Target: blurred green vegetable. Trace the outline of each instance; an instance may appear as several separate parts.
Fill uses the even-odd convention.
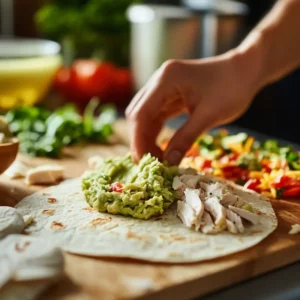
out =
[[[36,24],[42,34],[47,38],[62,42],[67,41],[68,47],[72,46],[73,50],[77,52],[77,57],[97,57],[106,60],[112,61],[120,65],[128,65],[129,39],[129,34],[130,30],[128,21],[125,14],[126,10],[131,4],[141,2],[138,0],[75,0],[54,0],[44,6],[36,13]]]
[[[56,158],[60,156],[63,147],[84,141],[102,143],[107,143],[109,136],[113,133],[112,124],[116,118],[116,109],[111,105],[107,105],[99,108],[99,101],[93,98],[86,108],[82,117],[73,105],[67,105],[53,112],[37,107],[22,107],[9,111],[6,116],[11,132],[20,139],[20,151],[32,156],[36,156]],[[99,115],[96,117],[98,109]]]

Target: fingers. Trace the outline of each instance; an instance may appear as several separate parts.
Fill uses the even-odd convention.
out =
[[[168,161],[170,165],[175,165],[179,164],[182,159],[193,143],[198,137],[203,132],[210,128],[210,124],[212,124],[212,120],[210,116],[206,113],[197,108],[197,109],[193,114],[179,130],[175,133],[163,155],[163,158]]]
[[[162,96],[158,89],[156,88],[145,91],[143,95],[127,115],[128,123],[129,121],[131,140],[131,150],[133,158],[136,162],[140,159],[142,155],[149,152],[159,158],[161,158],[162,154],[161,150],[157,147],[156,142],[157,135],[158,135],[162,128],[164,120],[157,118],[157,112],[159,109],[159,104],[162,100]]]

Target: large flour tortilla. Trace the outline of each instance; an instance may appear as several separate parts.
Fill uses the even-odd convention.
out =
[[[225,232],[215,235],[205,235],[185,227],[176,215],[176,203],[164,215],[147,221],[138,220],[127,217],[117,216],[97,212],[91,209],[85,201],[80,186],[80,179],[74,179],[65,182],[58,186],[39,192],[27,197],[17,205],[18,212],[24,215],[33,214],[35,222],[26,228],[26,232],[30,235],[52,240],[67,251],[73,253],[94,256],[119,257],[128,257],[150,261],[186,263],[216,258],[243,250],[257,244],[277,228],[277,219],[270,203],[262,199],[258,194],[246,191],[236,186],[232,186],[235,192],[259,211],[261,218],[260,224],[248,228],[244,234],[235,235]]]

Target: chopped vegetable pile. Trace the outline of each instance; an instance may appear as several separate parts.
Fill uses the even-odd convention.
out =
[[[84,141],[96,142],[101,143],[106,143],[108,138],[112,133],[112,124],[116,118],[116,112],[114,107],[110,105],[103,106],[100,110],[99,116],[95,117],[96,111],[100,103],[95,99],[91,99],[84,112],[82,117],[73,105],[67,105],[58,109],[53,112],[40,107],[20,107],[9,111],[5,116],[9,124],[10,131],[19,138],[20,144],[20,151],[31,156],[58,158],[64,146],[67,146]]]
[[[192,146],[181,163],[181,167],[192,167],[201,172],[234,181],[238,184],[266,195],[273,198],[288,197],[296,197],[300,196],[300,160],[299,153],[290,146],[282,146],[275,140],[267,140],[263,142],[259,142],[245,133],[241,133],[234,135],[229,135],[228,130],[222,129],[214,135],[208,134],[200,136]],[[167,147],[168,140],[161,145],[164,150]]]

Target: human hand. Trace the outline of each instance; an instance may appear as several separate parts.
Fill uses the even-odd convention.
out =
[[[166,160],[171,164],[178,164],[197,137],[203,132],[217,126],[233,121],[245,112],[260,87],[256,74],[254,60],[247,60],[238,53],[231,51],[223,55],[207,59],[197,60],[172,60],[165,63],[155,73],[147,83],[136,95],[126,110],[126,116],[129,122],[131,131],[131,149],[133,157],[136,161],[145,153],[149,152],[160,159]],[[190,116],[186,123],[178,130],[172,138],[164,153],[156,144],[156,139],[164,124],[169,118],[177,116],[186,111]]]

